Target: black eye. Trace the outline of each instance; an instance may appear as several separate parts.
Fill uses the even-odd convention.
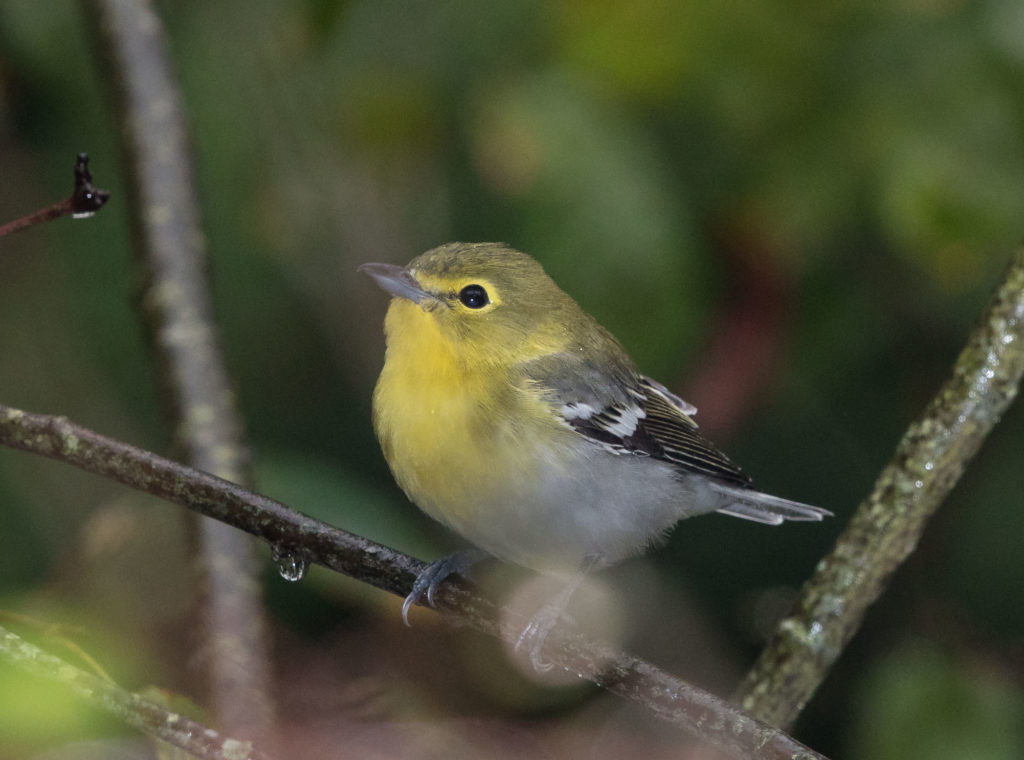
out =
[[[475,309],[479,309],[487,305],[490,301],[486,290],[481,286],[477,284],[471,284],[464,287],[458,294],[459,301],[468,308]]]

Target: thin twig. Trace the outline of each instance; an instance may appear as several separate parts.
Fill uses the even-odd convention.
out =
[[[413,581],[426,564],[382,545],[318,521],[269,498],[248,491],[235,484],[77,426],[64,418],[36,414],[0,406],[0,444],[60,460],[202,513],[267,541],[282,556],[294,556],[298,564],[313,562],[403,597],[410,592]],[[692,686],[636,658],[586,640],[581,634],[556,629],[548,638],[544,659],[644,706],[654,714],[684,728],[735,757],[780,760],[791,757],[809,760],[822,757],[777,729],[750,718],[725,701]],[[437,607],[449,620],[515,643],[526,621],[511,614],[498,616],[496,606],[464,582],[445,582],[436,596]]]
[[[74,170],[74,187],[72,195],[57,203],[0,226],[0,238],[61,217],[69,214],[76,218],[85,218],[93,215],[109,200],[110,194],[107,190],[96,188],[92,185],[92,176],[88,168],[89,158],[85,152],[77,154]]]
[[[221,350],[207,277],[208,262],[195,185],[184,105],[176,84],[161,21],[147,0],[83,0],[94,44],[103,65],[104,81],[112,83],[128,188],[128,202],[136,257],[142,277],[137,305],[163,384],[162,398],[185,460],[197,468],[239,483],[252,483],[241,424]],[[252,542],[247,537],[216,522],[198,518],[195,526],[203,578],[200,662],[204,667],[214,712],[226,730],[251,736],[263,743],[272,731],[273,704],[270,695],[269,649]]]
[[[860,625],[866,610],[882,594],[895,570],[913,552],[931,515],[957,482],[967,464],[1017,394],[1024,370],[1024,247],[1019,250],[955,364],[952,375],[917,420],[908,429],[867,499],[862,503],[829,556],[822,560],[804,587],[794,611],[779,624],[776,633],[740,687],[736,699],[751,715],[783,728],[792,724]]]
[[[80,697],[124,723],[205,760],[272,760],[269,756],[253,748],[252,743],[227,737],[179,714],[173,712],[137,694],[125,690],[110,681],[81,669],[42,650],[0,625],[0,659],[37,677],[60,683]]]

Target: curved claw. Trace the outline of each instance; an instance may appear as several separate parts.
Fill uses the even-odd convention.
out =
[[[514,651],[519,652],[524,647],[528,653],[530,662],[536,672],[542,673],[551,670],[553,664],[544,661],[541,656],[541,652],[547,637],[561,615],[563,609],[557,609],[551,604],[546,604],[532,617],[516,641]]]
[[[402,618],[404,623],[407,627],[411,627],[411,623],[409,622],[408,615],[409,610],[414,604],[418,603],[422,595],[415,592],[413,592],[408,595],[404,599],[401,611]]]
[[[446,557],[441,558],[430,563],[421,571],[414,581],[411,591],[403,601],[402,610],[402,619],[407,626],[411,625],[408,618],[409,611],[413,605],[421,603],[425,595],[428,606],[434,607],[436,590],[448,577],[454,574],[469,578],[469,572],[473,565],[484,559],[488,555],[478,550],[471,549],[458,551]]]
[[[528,652],[530,662],[536,672],[543,673],[549,671],[554,665],[544,661],[541,654],[546,638],[566,611],[570,600],[583,580],[587,571],[596,560],[588,560],[584,569],[572,576],[560,591],[537,611],[529,621],[517,640],[514,649],[516,653],[525,647]]]

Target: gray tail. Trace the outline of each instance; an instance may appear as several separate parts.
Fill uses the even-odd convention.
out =
[[[726,504],[716,510],[720,513],[766,524],[777,525],[787,521],[821,521],[824,517],[832,516],[831,511],[759,492],[749,488],[718,483],[714,483],[712,487]]]

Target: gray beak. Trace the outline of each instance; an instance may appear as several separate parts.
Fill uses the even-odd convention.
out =
[[[406,268],[395,265],[382,263],[367,263],[358,267],[358,271],[371,276],[382,289],[394,296],[407,299],[417,304],[421,304],[424,300],[437,301],[436,297],[424,290]]]

